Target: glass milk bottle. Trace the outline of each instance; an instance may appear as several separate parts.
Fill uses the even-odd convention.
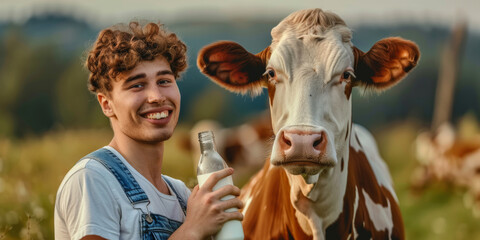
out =
[[[212,173],[216,172],[228,167],[224,160],[219,154],[216,149],[213,133],[212,131],[205,131],[198,134],[200,145],[201,155],[197,169],[197,177],[200,188]],[[222,228],[215,237],[216,240],[243,240],[244,236],[243,229],[240,221],[236,220],[230,220],[224,224]],[[233,185],[232,175],[220,180],[213,188],[214,191],[226,185]],[[226,200],[234,198],[231,194],[222,198],[221,200]],[[232,208],[225,210],[228,212],[238,211],[238,208]]]

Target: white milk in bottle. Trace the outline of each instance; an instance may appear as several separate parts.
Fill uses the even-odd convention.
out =
[[[197,169],[197,177],[200,188],[212,173],[219,171],[228,167],[224,160],[218,153],[216,149],[213,133],[212,131],[205,131],[198,134],[200,144],[201,154]],[[222,228],[215,237],[216,240],[243,240],[244,236],[243,229],[240,221],[236,220],[230,220],[224,224]],[[232,175],[220,180],[213,188],[214,191],[224,186],[233,184]],[[221,200],[226,200],[234,198],[231,194],[222,198]],[[232,208],[225,210],[228,212],[238,211],[238,208]]]

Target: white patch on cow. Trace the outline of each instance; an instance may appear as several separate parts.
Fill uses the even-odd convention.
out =
[[[276,70],[278,82],[275,87],[275,97],[272,104],[272,123],[274,132],[278,133],[282,127],[293,125],[322,126],[328,127],[332,134],[336,134],[340,129],[345,127],[347,119],[350,119],[351,109],[350,102],[345,98],[344,87],[329,84],[334,81],[338,81],[342,72],[349,67],[353,68],[353,55],[350,44],[342,42],[341,32],[349,29],[345,27],[336,27],[318,35],[324,38],[321,42],[303,41],[299,40],[289,32],[285,32],[273,51],[267,66]]]
[[[359,203],[359,196],[358,189],[355,185],[355,197],[353,213],[353,222],[355,222],[356,215]],[[355,227],[353,227],[353,239],[356,239],[358,235],[358,234]]]
[[[365,203],[367,208],[370,215],[370,219],[372,222],[374,226],[377,231],[385,231],[385,229],[390,237],[391,234],[393,229],[393,225],[391,209],[391,205],[387,198],[387,207],[383,207],[382,205],[378,204],[377,204],[373,201],[365,190],[362,190],[365,199]]]
[[[357,132],[357,128],[361,127],[360,126],[356,124],[352,124],[350,136],[350,146],[353,147],[354,150],[357,151],[357,152],[362,150],[362,146],[360,144],[357,140],[358,139]]]
[[[378,184],[385,187],[392,195],[398,203],[398,199],[393,188],[393,184],[388,167],[380,155],[377,146],[376,142],[371,134],[363,127],[359,125],[354,124],[352,131],[352,135],[353,137],[351,146],[357,151],[363,151],[365,154],[368,160],[377,180]],[[361,142],[361,146],[358,145],[355,134]]]

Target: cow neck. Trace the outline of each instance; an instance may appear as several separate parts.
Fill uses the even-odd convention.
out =
[[[292,175],[286,172],[291,187],[290,196],[292,204],[297,211],[296,216],[299,223],[302,228],[307,234],[321,237],[324,235],[326,228],[337,220],[343,210],[343,201],[345,194],[347,182],[348,168],[341,165],[348,166],[352,127],[351,120],[345,131],[346,137],[341,138],[345,143],[340,145],[337,149],[338,164],[333,168],[320,174],[315,184],[308,184],[302,175]],[[318,229],[320,225],[322,229]]]

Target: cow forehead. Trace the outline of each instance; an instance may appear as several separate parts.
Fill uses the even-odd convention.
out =
[[[320,32],[315,32],[315,34],[299,34],[293,31],[285,31],[281,37],[271,49],[272,53],[267,66],[271,67],[284,74],[291,80],[293,79],[295,72],[303,72],[312,70],[318,75],[322,76],[325,83],[331,80],[332,77],[342,73],[348,67],[353,67],[354,58],[350,38],[351,34],[349,29],[344,26],[339,26]]]

